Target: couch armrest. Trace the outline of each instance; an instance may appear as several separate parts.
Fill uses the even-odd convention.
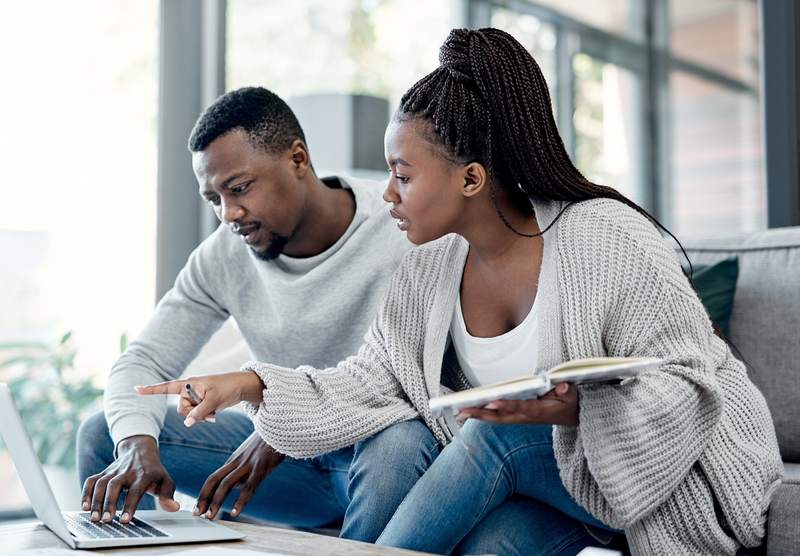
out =
[[[795,553],[800,545],[800,484],[784,482],[776,491],[771,502],[768,516],[767,533],[767,556],[781,556]]]

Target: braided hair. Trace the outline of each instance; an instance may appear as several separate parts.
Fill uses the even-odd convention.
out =
[[[422,128],[427,140],[439,149],[444,158],[455,164],[477,161],[486,168],[490,178],[491,199],[495,210],[505,226],[519,236],[532,237],[543,235],[572,203],[597,198],[610,198],[630,206],[675,240],[688,264],[687,277],[692,285],[693,266],[680,241],[650,213],[613,188],[591,182],[582,175],[569,158],[555,124],[547,85],[540,68],[528,51],[508,33],[493,27],[477,30],[453,29],[440,49],[440,66],[415,84],[402,96],[400,106],[394,117],[396,121],[420,120],[425,124]],[[513,205],[527,214],[532,214],[530,200],[565,202],[565,206],[551,224],[538,233],[528,234],[517,231],[504,215],[496,200],[496,183],[505,186]],[[714,330],[748,366],[752,368],[735,344],[713,323]]]
[[[403,96],[394,120],[401,121],[416,119],[424,121],[429,142],[442,147],[445,158],[454,163],[480,162],[489,173],[491,197],[495,210],[507,228],[520,236],[533,237],[543,234],[552,224],[537,234],[525,234],[515,229],[498,206],[496,195],[498,184],[504,186],[513,204],[525,213],[531,213],[530,199],[567,202],[558,217],[572,203],[600,197],[613,199],[630,206],[672,237],[687,256],[680,242],[647,211],[613,188],[594,183],[585,178],[570,160],[556,126],[547,85],[541,70],[529,52],[509,34],[499,29],[486,28],[478,30],[453,29],[440,49],[440,66],[412,86]]]

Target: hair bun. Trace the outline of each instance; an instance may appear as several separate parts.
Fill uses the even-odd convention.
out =
[[[439,58],[440,66],[448,71],[451,76],[457,80],[462,81],[473,81],[473,76],[470,57],[470,42],[476,38],[476,32],[468,29],[453,29],[450,33],[440,49]]]

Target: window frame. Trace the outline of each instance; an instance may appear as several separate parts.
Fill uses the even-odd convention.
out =
[[[680,71],[728,90],[758,97],[759,90],[740,79],[674,54],[669,46],[670,26],[668,1],[646,0],[630,3],[631,8],[642,9],[643,37],[639,40],[592,26],[533,0],[468,0],[468,26],[474,28],[490,26],[492,9],[500,8],[536,17],[556,28],[557,122],[570,157],[575,157],[575,130],[573,121],[575,81],[572,60],[575,54],[582,53],[628,70],[641,80],[636,100],[641,117],[637,134],[644,139],[639,179],[641,205],[668,227],[672,225],[671,202],[671,127],[669,78],[672,71]],[[800,205],[795,215],[772,218],[776,207],[785,210],[787,196],[797,199],[797,156],[794,148],[795,164],[784,165],[795,169],[793,182],[785,179],[779,188],[773,179],[763,181],[766,192],[767,223],[769,227],[800,224]],[[762,17],[760,22],[759,45],[762,67],[767,52],[785,52],[786,39],[779,48],[765,40]],[[773,80],[761,81],[763,92],[759,103],[763,112],[766,95],[772,89],[787,86],[777,82]],[[769,163],[766,139],[770,128],[762,122],[762,168]],[[799,11],[790,6],[771,10],[784,14],[773,16],[777,22],[790,10],[796,16]],[[773,3],[758,0],[760,12]],[[794,120],[795,140],[797,136],[797,117]],[[778,0],[778,3],[791,4],[791,0]],[[785,166],[778,175],[787,176]],[[788,103],[785,99],[781,104],[785,108]]]

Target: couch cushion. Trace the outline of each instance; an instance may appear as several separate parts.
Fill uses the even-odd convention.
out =
[[[774,494],[769,510],[767,528],[767,556],[778,556],[797,555],[800,544],[800,500],[800,485],[794,484],[782,484]]]
[[[711,320],[717,324],[726,336],[730,335],[730,316],[732,311],[738,273],[738,259],[734,256],[709,265],[698,265],[693,268],[692,281],[694,287]]]
[[[761,390],[770,406],[783,459],[792,462],[800,462],[800,227],[774,229],[721,239],[695,240],[681,240],[694,265],[708,264],[736,255],[739,261],[739,274],[730,324],[730,338],[745,359],[752,380]]]
[[[790,483],[800,485],[800,464],[792,463],[784,462],[784,474],[783,483]]]

